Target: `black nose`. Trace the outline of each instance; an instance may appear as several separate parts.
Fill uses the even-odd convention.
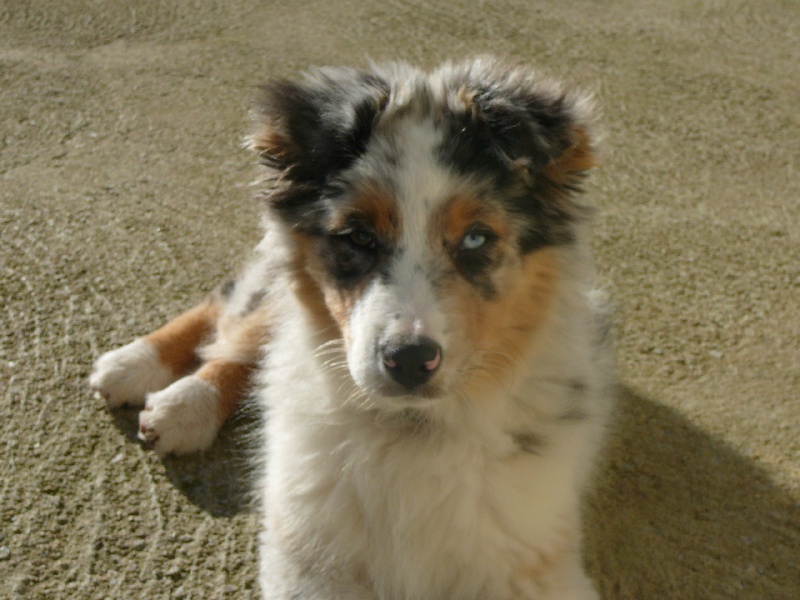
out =
[[[383,346],[382,351],[383,365],[394,380],[410,391],[429,380],[440,364],[442,359],[441,349],[439,345],[431,339],[423,337],[412,343],[395,343],[391,341]]]

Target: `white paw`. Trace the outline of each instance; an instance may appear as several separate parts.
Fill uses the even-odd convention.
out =
[[[139,338],[132,343],[104,354],[95,362],[93,372],[90,377],[90,385],[97,395],[104,398],[109,408],[115,408],[125,404],[142,405],[147,394],[164,388],[175,380],[175,376],[169,368],[162,364],[155,347]]]
[[[148,443],[159,455],[172,454],[185,454],[204,450],[212,444],[220,427],[218,412],[220,397],[218,390],[212,385],[194,376],[186,376],[163,390],[148,395],[144,409],[139,415],[139,438]]]

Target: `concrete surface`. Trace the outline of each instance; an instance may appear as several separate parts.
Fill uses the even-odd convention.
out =
[[[256,516],[249,498],[248,451],[255,420],[246,414],[225,428],[216,447],[204,456],[160,461],[134,441],[134,413],[112,415],[87,392],[87,375],[96,355],[146,332],[204,296],[258,238],[256,207],[250,197],[255,161],[239,147],[256,85],[270,76],[289,76],[311,64],[364,64],[367,59],[402,59],[427,65],[484,51],[521,59],[596,91],[606,130],[604,164],[589,188],[599,211],[595,243],[599,265],[619,301],[619,363],[625,390],[607,464],[587,508],[587,563],[606,599],[800,599],[800,117],[800,4],[792,0],[629,0],[550,2],[527,0],[428,2],[141,0],[126,3],[88,0],[3,0],[0,9],[0,598],[256,598]]]

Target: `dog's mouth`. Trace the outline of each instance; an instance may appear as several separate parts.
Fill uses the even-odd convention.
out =
[[[410,390],[388,382],[377,390],[378,394],[397,403],[418,404],[426,400],[435,400],[442,396],[442,390],[440,386],[433,384],[428,384],[416,387]]]

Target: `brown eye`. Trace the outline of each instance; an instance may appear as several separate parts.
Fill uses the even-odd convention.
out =
[[[348,233],[347,235],[348,240],[356,247],[368,249],[373,248],[376,244],[375,236],[370,232],[364,229],[355,229]]]

